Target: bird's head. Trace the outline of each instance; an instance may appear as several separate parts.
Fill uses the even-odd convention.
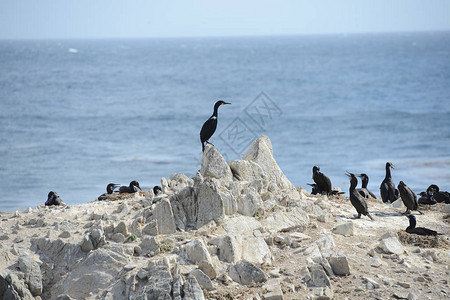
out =
[[[162,188],[159,186],[154,186],[153,189],[154,195],[158,195],[161,191],[162,193]]]
[[[320,167],[318,166],[314,166],[313,169],[313,173],[318,172],[320,169]]]
[[[223,105],[230,104],[231,104],[231,103],[223,101],[224,100],[220,100],[216,102],[214,108],[216,109],[221,106]]]
[[[390,168],[394,169],[395,167],[394,166],[391,162],[387,162],[386,164],[386,168]]]
[[[53,198],[57,196],[57,195],[54,191],[50,191],[48,194],[48,199],[47,200],[53,199]]]
[[[131,182],[130,183],[130,187],[135,187],[140,188],[138,189],[142,191],[142,190],[139,185],[139,182],[135,180]]]

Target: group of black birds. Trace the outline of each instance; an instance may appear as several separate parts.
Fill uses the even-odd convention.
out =
[[[391,168],[395,168],[391,162],[386,162],[386,174],[384,179],[380,186],[380,195],[384,203],[392,203],[400,198],[407,209],[404,213],[409,219],[410,224],[406,230],[409,233],[413,233],[423,235],[437,235],[437,232],[423,227],[416,227],[416,217],[410,213],[414,210],[422,214],[424,213],[418,209],[418,203],[432,205],[440,202],[444,202],[450,205],[450,194],[447,192],[440,191],[438,186],[434,184],[430,185],[426,192],[419,193],[422,197],[418,201],[415,193],[401,180],[396,188],[391,175]],[[369,214],[367,203],[365,199],[370,198],[377,198],[367,187],[369,179],[368,174],[354,174],[347,171],[346,174],[350,179],[349,198],[351,203],[356,210],[358,214],[357,218],[361,218],[362,214],[373,220],[373,217]],[[330,178],[320,171],[320,167],[314,165],[313,170],[313,176],[314,184],[309,184],[312,188],[311,194],[324,194],[329,195],[342,194],[344,193],[337,190],[333,190]],[[357,177],[360,177],[362,181],[362,188],[356,188],[358,182]]]
[[[410,225],[406,230],[407,232],[425,235],[437,235],[436,231],[420,227],[416,227],[416,220],[414,215],[409,212],[416,209],[420,214],[424,214],[418,208],[418,203],[431,205],[440,202],[450,203],[450,193],[440,191],[438,186],[433,184],[426,191],[419,194],[421,197],[418,201],[414,192],[401,180],[399,184],[396,188],[391,176],[391,168],[395,168],[392,163],[386,162],[386,175],[380,186],[380,195],[384,203],[391,203],[401,198],[407,209],[404,213],[409,217]],[[361,214],[373,219],[368,210],[366,199],[371,197],[376,199],[376,197],[367,187],[369,179],[368,174],[354,174],[346,171],[346,174],[350,178],[349,198],[351,203],[355,208],[358,214],[357,218],[361,218]],[[313,176],[314,184],[309,184],[312,188],[311,194],[318,194],[335,195],[344,194],[344,192],[333,190],[330,178],[320,171],[320,166],[313,166]],[[209,140],[216,131],[218,120],[218,110],[220,106],[232,103],[220,100],[215,103],[213,113],[203,125],[200,132],[200,139],[202,146],[202,150],[204,153],[206,143],[210,144]],[[111,183],[107,185],[106,192],[98,197],[98,200],[106,200],[110,194],[135,193],[141,189],[138,182],[134,180],[127,186],[121,186],[118,184]],[[61,200],[55,192],[51,191],[48,195],[45,205],[61,205]],[[156,186],[152,189],[155,195],[161,192],[161,187]],[[361,178],[362,182],[362,188],[356,188],[358,182],[357,177]]]

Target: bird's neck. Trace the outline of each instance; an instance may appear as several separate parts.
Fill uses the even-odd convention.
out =
[[[367,188],[368,182],[368,180],[367,179],[363,179],[362,182],[362,188]]]
[[[218,110],[219,106],[215,106],[214,109],[213,115],[211,115],[217,117],[218,115]]]
[[[391,178],[391,174],[390,167],[388,166],[386,166],[386,174],[385,178]]]
[[[416,227],[416,220],[412,219],[409,219],[409,222],[410,224],[407,229],[412,229]]]
[[[351,192],[355,189],[357,185],[357,181],[355,180],[351,180],[350,188],[350,192]]]

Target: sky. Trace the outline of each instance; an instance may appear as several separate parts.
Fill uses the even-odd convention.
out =
[[[327,0],[305,1],[231,0],[223,1],[201,0],[194,1],[180,0],[156,1],[148,0],[0,0],[0,39],[103,38],[189,37],[220,36],[285,35],[342,33],[390,32],[450,30],[450,1],[446,0]]]

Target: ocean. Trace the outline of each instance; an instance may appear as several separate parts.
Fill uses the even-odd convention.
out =
[[[160,178],[179,172],[193,177],[200,166],[202,153],[199,132],[204,121],[212,114],[214,103],[220,99],[233,103],[219,108],[218,128],[211,141],[229,161],[242,157],[252,140],[264,134],[271,138],[275,158],[281,168],[294,185],[305,187],[312,182],[312,167],[318,164],[334,185],[348,192],[349,183],[344,171],[369,174],[369,189],[379,196],[379,186],[384,177],[385,163],[390,160],[395,166],[392,175],[396,185],[401,179],[416,192],[424,191],[432,182],[445,190],[450,190],[450,32],[407,33],[215,38],[85,40],[1,40],[0,48],[0,211],[13,211],[44,204],[50,190],[56,191],[67,204],[87,203],[103,193],[109,182],[125,185],[137,179],[143,187],[149,188],[160,183]]]

